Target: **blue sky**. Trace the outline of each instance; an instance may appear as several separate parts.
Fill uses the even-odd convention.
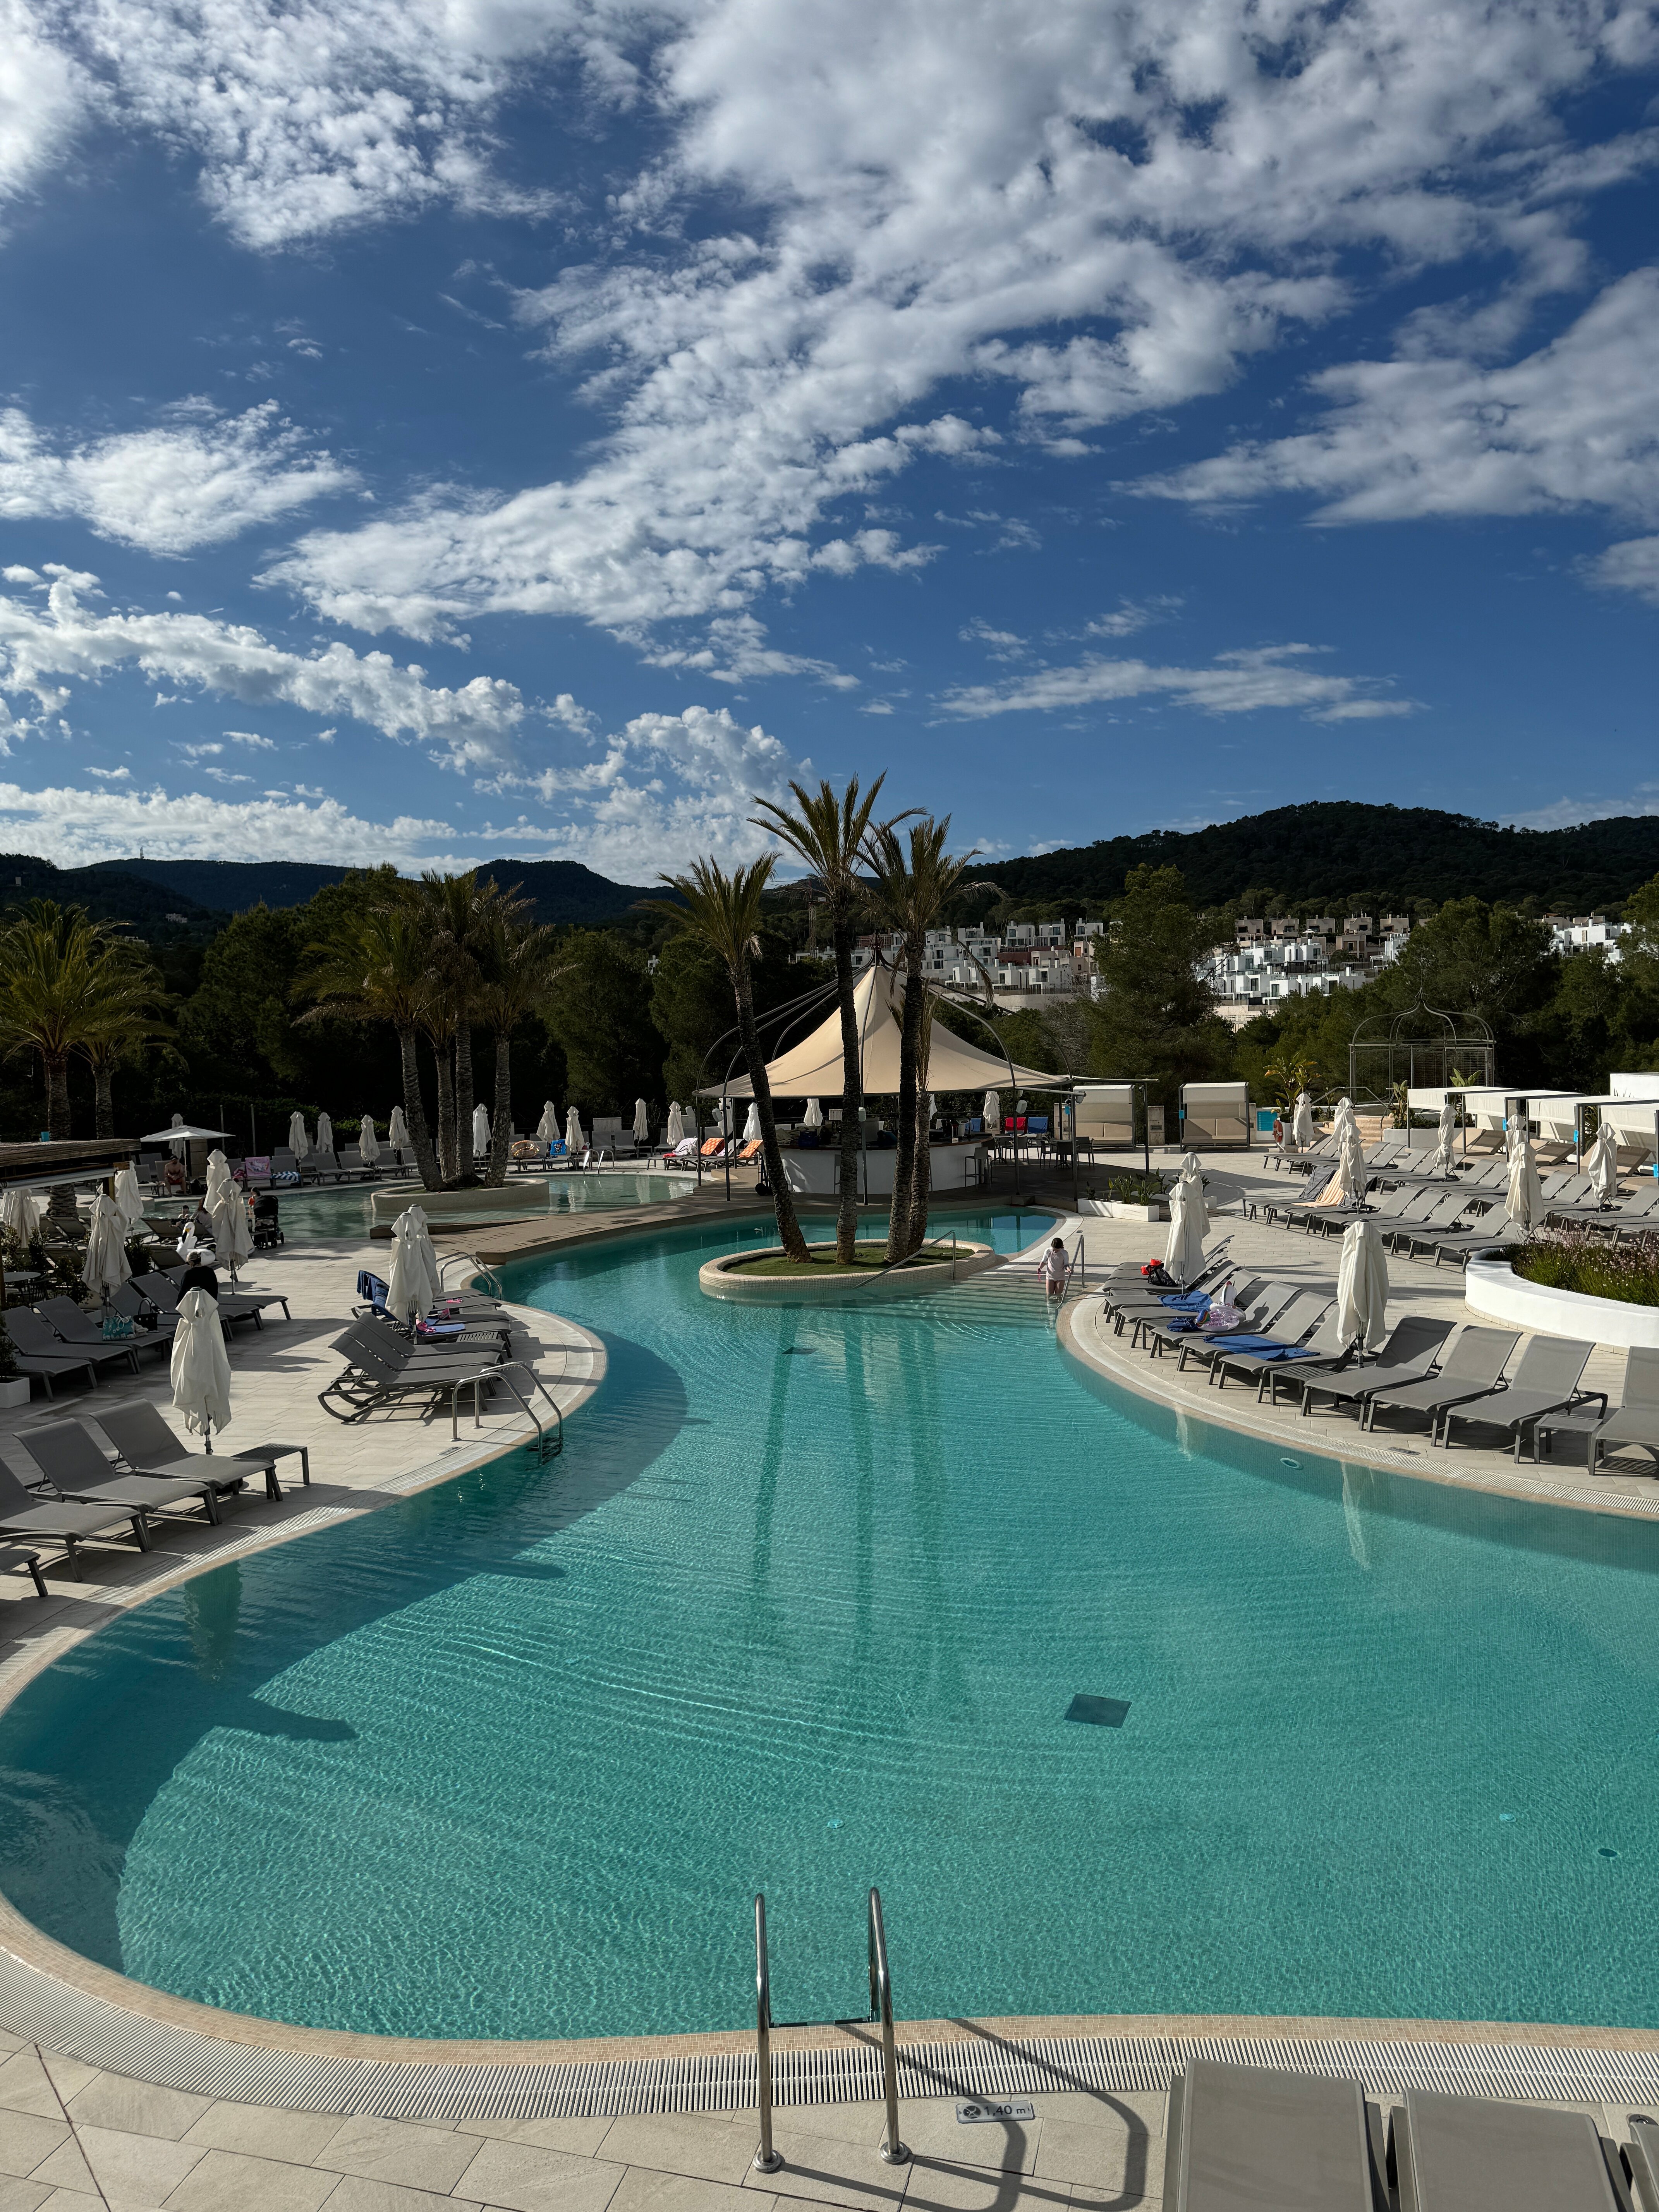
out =
[[[1659,612],[1659,271],[1652,255],[1659,41],[1651,9],[1585,1],[1115,3],[854,0],[805,15],[793,0],[101,1],[36,10],[0,1],[0,844],[74,862],[129,854],[436,863],[495,856],[571,857],[631,882],[693,856],[757,850],[750,806],[799,775],[887,774],[893,800],[952,812],[962,841],[1015,853],[1326,796],[1426,804],[1540,824],[1655,809],[1653,652]]]

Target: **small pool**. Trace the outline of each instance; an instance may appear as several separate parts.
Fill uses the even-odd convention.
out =
[[[1186,1421],[1079,1372],[1054,1340],[1044,1311],[944,1293],[859,1310],[764,1311],[707,1301],[695,1287],[701,1261],[769,1228],[693,1225],[519,1264],[510,1287],[604,1334],[611,1374],[545,1469],[523,1452],[371,1516],[216,1571],[122,1617],[35,1680],[0,1723],[0,1887],[52,1936],[158,1987],[246,2012],[342,2028],[443,2036],[592,2035],[738,2027],[752,2014],[751,1895],[768,1893],[778,2014],[825,2019],[863,2008],[863,1893],[882,1887],[900,2006],[908,2015],[1236,2012],[1655,2025],[1659,1975],[1649,1931],[1659,1906],[1659,1528],[1347,1468],[1311,1449],[1285,1450]],[[1005,1249],[1047,1227],[1030,1214],[973,1221]]]
[[[662,1203],[696,1190],[696,1177],[672,1174],[605,1171],[510,1178],[506,1185],[467,1194],[465,1206],[431,1206],[425,1194],[412,1184],[398,1196],[396,1211],[410,1202],[426,1203],[434,1228],[463,1228],[538,1216]],[[379,1191],[381,1218],[386,1219],[386,1186],[361,1186],[278,1191],[279,1218],[287,1243],[296,1244],[368,1237],[374,1219],[374,1198]]]

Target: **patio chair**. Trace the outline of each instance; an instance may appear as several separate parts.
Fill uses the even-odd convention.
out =
[[[1452,1260],[1465,1271],[1470,1259],[1526,1240],[1528,1235],[1507,1217],[1501,1206],[1493,1206],[1486,1218],[1488,1227],[1477,1221],[1470,1227],[1456,1229],[1420,1240],[1423,1254],[1408,1253],[1407,1256],[1424,1256],[1431,1249],[1437,1270],[1444,1258]]]
[[[1512,1440],[1512,1458],[1519,1463],[1524,1429],[1540,1418],[1594,1401],[1606,1416],[1607,1394],[1580,1391],[1583,1373],[1595,1346],[1591,1343],[1536,1334],[1528,1341],[1511,1379],[1483,1397],[1447,1407],[1441,1419],[1439,1443],[1449,1447],[1453,1420],[1472,1421],[1504,1430]]]
[[[77,1580],[85,1579],[80,1562],[80,1547],[88,1543],[113,1540],[106,1533],[112,1527],[125,1522],[141,1551],[149,1548],[142,1514],[112,1504],[80,1504],[41,1496],[27,1488],[9,1464],[0,1455],[0,1536],[15,1536],[34,1541],[57,1541],[64,1546],[72,1573]]]
[[[1437,1436],[1440,1417],[1448,1408],[1470,1398],[1487,1395],[1499,1385],[1504,1366],[1520,1340],[1521,1332],[1467,1323],[1435,1375],[1416,1382],[1389,1383],[1367,1392],[1361,1415],[1361,1430],[1372,1430],[1378,1407],[1395,1413],[1417,1413],[1427,1415],[1431,1442]]]
[[[1150,1342],[1155,1331],[1180,1335],[1200,1318],[1212,1303],[1212,1293],[1221,1289],[1224,1269],[1206,1283],[1200,1283],[1186,1292],[1167,1292],[1144,1299],[1125,1298],[1115,1302],[1110,1310],[1115,1319],[1115,1334],[1121,1334],[1126,1322],[1131,1326],[1131,1350]],[[1236,1273],[1232,1276],[1234,1304],[1247,1310],[1267,1286],[1267,1279]]]
[[[123,1364],[132,1372],[137,1372],[137,1357],[127,1340],[94,1347],[89,1344],[68,1345],[30,1308],[9,1308],[5,1314],[5,1325],[25,1371],[41,1374],[47,1381],[49,1395],[52,1380],[59,1373],[87,1370],[94,1381],[112,1364]]]
[[[347,1361],[341,1373],[318,1395],[324,1411],[345,1422],[360,1421],[376,1410],[394,1406],[409,1395],[428,1398],[427,1419],[437,1410],[447,1393],[453,1412],[461,1390],[470,1383],[477,1395],[487,1387],[490,1371],[506,1365],[505,1347],[498,1346],[482,1354],[478,1346],[457,1347],[448,1351],[411,1350],[399,1359],[368,1334],[372,1325],[363,1324],[337,1340],[334,1347]]]
[[[1613,1206],[1603,1206],[1583,1214],[1577,1225],[1599,1235],[1608,1235],[1617,1243],[1624,1235],[1649,1233],[1659,1225],[1659,1180],[1641,1184],[1637,1190],[1622,1197]]]
[[[1503,2212],[1618,2212],[1627,2199],[1617,2150],[1602,2137],[1590,2116],[1506,2100],[1487,2100],[1410,2088],[1390,2119],[1390,2153],[1397,2176],[1401,2212],[1477,2212],[1479,2207],[1503,2208]]]
[[[68,1346],[131,1350],[135,1354],[131,1363],[137,1370],[136,1351],[161,1348],[154,1336],[143,1334],[117,1339],[106,1339],[101,1322],[85,1313],[72,1299],[61,1294],[38,1303],[33,1310]]]
[[[1263,1395],[1261,1378],[1268,1369],[1304,1351],[1316,1358],[1328,1348],[1339,1352],[1344,1347],[1332,1340],[1335,1334],[1335,1304],[1328,1292],[1304,1291],[1266,1334],[1273,1341],[1259,1346],[1233,1346],[1210,1362],[1210,1382],[1224,1390],[1226,1376],[1231,1372],[1258,1382],[1258,1402]]]
[[[1177,1372],[1184,1372],[1188,1358],[1207,1366],[1224,1346],[1242,1350],[1259,1348],[1259,1342],[1269,1338],[1280,1316],[1291,1310],[1304,1294],[1291,1283],[1269,1283],[1262,1286],[1248,1305],[1236,1292],[1233,1304],[1246,1317],[1240,1328],[1212,1335],[1200,1328],[1149,1338],[1153,1358],[1160,1357],[1164,1346],[1178,1350]]]
[[[1410,1224],[1395,1226],[1389,1237],[1390,1249],[1406,1257],[1433,1252],[1442,1238],[1468,1233],[1486,1220],[1502,1221],[1504,1218],[1500,1208],[1495,1209],[1464,1191],[1447,1194],[1443,1202]]]
[[[1308,1418],[1317,1401],[1328,1398],[1334,1406],[1359,1406],[1373,1388],[1388,1387],[1427,1378],[1432,1372],[1437,1356],[1456,1324],[1451,1321],[1411,1315],[1397,1322],[1376,1355],[1339,1370],[1322,1369],[1318,1373],[1291,1371],[1285,1378],[1288,1387],[1302,1390],[1302,1415]]]
[[[1166,2123],[1164,2203],[1167,2212],[1285,2212],[1290,2208],[1318,2208],[1318,2212],[1389,2212],[1384,2141],[1380,2113],[1367,2102],[1360,2082],[1193,2057],[1170,2086]]]
[[[33,1581],[37,1596],[43,1599],[50,1596],[40,1567],[40,1553],[34,1550],[16,1547],[0,1547],[0,1571],[8,1571],[19,1565],[26,1566]]]
[[[1336,1372],[1346,1369],[1357,1357],[1357,1347],[1339,1327],[1338,1310],[1334,1304],[1313,1334],[1301,1345],[1285,1353],[1238,1353],[1229,1358],[1228,1370],[1256,1381],[1258,1402],[1278,1406],[1279,1379],[1294,1370]]]
[[[144,1516],[166,1516],[169,1508],[194,1503],[201,1507],[210,1522],[218,1523],[217,1486],[210,1480],[124,1473],[115,1468],[91,1432],[79,1420],[64,1419],[25,1431],[16,1437],[61,1496],[78,1504],[97,1504],[106,1500]]]
[[[237,1494],[256,1472],[264,1474],[267,1496],[280,1500],[274,1454],[240,1452],[231,1457],[193,1452],[173,1433],[153,1401],[132,1400],[100,1407],[87,1420],[110,1444],[131,1474],[210,1483],[219,1498]]]
[[[1654,1458],[1656,1474],[1659,1474],[1659,1348],[1636,1346],[1627,1350],[1620,1407],[1609,1409],[1605,1404],[1599,1414],[1583,1407],[1540,1418],[1534,1426],[1534,1457],[1552,1451],[1555,1437],[1565,1433],[1586,1438],[1586,1465],[1590,1474],[1600,1472],[1604,1449],[1628,1445],[1646,1450]]]

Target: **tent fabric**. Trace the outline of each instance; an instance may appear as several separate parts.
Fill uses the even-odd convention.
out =
[[[862,1043],[861,1080],[866,1096],[897,1096],[904,979],[878,961],[864,972],[855,988],[854,1001]],[[1072,1078],[1030,1069],[984,1051],[933,1024],[927,1057],[927,1085],[933,1093],[1026,1086],[1038,1090],[1070,1089]],[[769,1087],[776,1097],[842,1096],[844,1080],[840,1014],[836,1008],[817,1030],[766,1068]],[[745,1075],[707,1089],[700,1095],[746,1099],[752,1095],[752,1084]]]

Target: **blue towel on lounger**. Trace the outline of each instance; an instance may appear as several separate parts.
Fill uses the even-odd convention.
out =
[[[1216,1335],[1207,1340],[1228,1352],[1246,1352],[1274,1353],[1287,1349],[1277,1340],[1256,1334],[1243,1333],[1231,1335]]]

